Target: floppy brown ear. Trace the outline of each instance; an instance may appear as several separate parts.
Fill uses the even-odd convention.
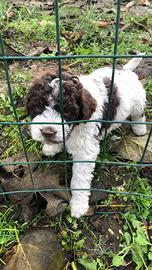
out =
[[[82,90],[81,101],[82,103],[81,112],[80,116],[81,120],[89,120],[91,117],[96,108],[97,104],[96,101],[87,90],[83,88]]]
[[[30,116],[32,119],[39,114],[40,114],[45,110],[45,106],[47,106],[49,105],[49,101],[48,99],[51,92],[50,84],[52,80],[56,78],[56,76],[54,73],[48,72],[44,72],[41,76],[41,74],[31,83],[26,99],[26,107],[28,115],[30,115]]]

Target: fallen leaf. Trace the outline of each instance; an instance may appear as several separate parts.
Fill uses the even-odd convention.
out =
[[[34,50],[33,50],[27,55],[30,56],[38,56],[42,54],[42,53],[46,54],[50,54],[53,53],[54,50],[52,50],[54,49],[49,46],[45,46],[43,47],[38,47]],[[56,52],[56,47],[55,50]]]
[[[117,152],[123,159],[126,159],[139,162],[142,156],[146,142],[147,142],[148,134],[147,134],[144,136],[139,136],[141,137],[136,136],[131,132],[127,135],[123,135],[123,136],[119,141],[119,142],[113,143],[112,148],[112,150]],[[151,137],[145,154],[143,162],[152,163],[152,137]]]
[[[132,24],[130,23],[128,23],[126,24],[122,26],[121,26],[120,30],[122,31],[130,29],[132,26]]]
[[[147,165],[146,167],[142,167],[140,170],[140,172],[143,177],[148,178],[152,181],[152,167],[150,166],[148,167]]]
[[[13,173],[11,174],[18,177],[22,177],[25,176],[29,174],[29,169],[28,165],[21,165],[17,164],[19,165],[4,165],[3,168],[7,173]],[[24,154],[22,153],[20,153],[15,156],[9,157],[7,157],[4,161],[3,159],[2,163],[6,163],[21,162],[25,162],[27,161]],[[27,152],[27,154],[29,161],[35,161],[39,160],[38,154],[30,152],[32,153]],[[37,166],[37,164],[31,164],[30,167],[33,172]],[[1,177],[1,173],[0,175]]]
[[[59,213],[63,212],[67,206],[69,204],[66,201],[58,197],[54,196],[54,194],[47,192],[42,192],[41,195],[45,198],[47,202],[46,209],[46,213],[47,213],[49,217],[55,216]]]
[[[16,12],[14,11],[10,11],[12,10],[6,12],[6,14],[7,20],[11,20],[12,19],[16,16]]]
[[[140,0],[140,4],[144,5],[142,6],[148,6],[146,7],[150,6],[150,2],[147,0]]]
[[[41,20],[43,21],[39,21],[39,24],[40,26],[45,28],[46,27],[50,26],[50,28],[53,24],[51,21],[50,19],[50,21],[46,20]]]
[[[34,188],[37,189],[57,188],[59,187],[59,184],[60,178],[63,173],[62,167],[58,167],[58,173],[55,172],[53,166],[49,166],[51,167],[43,168],[39,168],[36,170],[32,172],[33,179],[34,183]],[[22,178],[14,177],[7,179],[1,178],[1,183],[4,190],[9,191],[22,190],[31,189],[33,188],[33,184],[31,180],[30,174],[27,174],[26,176]],[[30,195],[30,193],[25,193],[27,192],[19,194],[14,194],[10,195],[10,199],[12,203],[15,203],[20,202],[20,204],[22,199]]]
[[[33,189],[33,188],[42,190],[45,189],[54,189],[57,191],[49,192],[39,192],[46,201],[46,212],[50,215],[48,216],[53,216],[64,210],[67,205],[70,199],[70,195],[69,192],[61,191],[61,189],[65,189],[65,186],[60,186],[60,180],[64,180],[64,170],[63,166],[52,165],[41,168],[36,168],[37,164],[30,168],[32,169],[32,174],[33,182],[32,182],[27,165],[22,165],[16,167],[16,165],[11,165],[5,166],[1,169],[3,170],[0,174],[0,181],[2,188],[6,191],[15,191],[19,190],[24,191],[20,193],[16,193],[8,195],[11,203],[22,206],[20,211],[18,215],[26,222],[30,220],[37,210],[38,212],[38,207],[36,207],[36,202],[33,201],[33,192],[24,192],[26,190]],[[23,158],[23,154],[16,155],[18,156],[7,158],[4,163],[10,162],[17,161],[25,161],[25,158]],[[30,160],[37,160],[36,155],[35,156],[31,154],[30,156]],[[6,174],[4,169],[7,169]],[[34,181],[34,186],[32,185]]]
[[[67,32],[61,31],[61,36],[68,40],[70,43],[79,43],[81,40],[83,36],[84,32],[84,31],[75,32],[69,31]]]
[[[54,232],[53,232],[48,228],[33,228],[25,234],[20,243],[18,238],[18,245],[17,243],[15,252],[16,253],[11,256],[11,259],[9,255],[9,261],[7,257],[6,256],[5,260],[7,264],[4,266],[3,270],[18,270],[22,269],[27,270],[35,270],[33,269],[40,270],[44,269],[47,270],[61,270],[64,268],[65,264],[64,258],[62,253],[56,236]]]
[[[105,28],[110,24],[106,21],[93,21],[93,24],[100,28]]]
[[[19,52],[12,47],[8,44],[7,44],[5,40],[3,40],[3,43],[6,55],[9,56],[25,56],[25,55]],[[0,47],[0,56],[4,55],[3,54],[2,50],[1,49]]]
[[[135,5],[135,1],[132,1],[128,3],[122,8],[122,11],[126,12],[130,10],[129,9]]]
[[[148,38],[142,37],[141,39],[143,44],[149,44],[149,42],[150,42]]]

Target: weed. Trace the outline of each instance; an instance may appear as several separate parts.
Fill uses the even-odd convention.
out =
[[[84,255],[78,260],[81,265],[85,267],[86,270],[102,270],[100,269],[104,270],[108,270],[107,266],[105,269],[105,266],[101,259],[97,258],[96,260],[88,257],[87,255]]]
[[[146,114],[149,119],[151,119],[152,117],[152,105],[151,107],[152,101],[152,78],[149,78],[146,83],[145,87],[147,94],[147,99]]]
[[[3,26],[5,21],[7,20],[7,14],[11,9],[12,8],[10,4],[9,6],[9,3],[5,0],[1,0],[0,3],[0,26]]]
[[[66,214],[65,218],[65,226],[62,227],[60,234],[61,240],[61,244],[65,251],[66,250],[72,250],[75,252],[76,252],[84,247],[85,242],[85,238],[81,229],[78,229],[78,224],[76,220],[72,218],[69,214]]]
[[[146,220],[150,222],[152,222],[152,218],[151,199],[147,198],[148,197],[138,196],[133,195],[132,194],[131,199],[133,201],[134,209],[135,214],[136,212],[136,217],[143,220],[143,221]],[[144,194],[148,195],[152,195],[152,188],[148,183],[147,179],[142,178],[138,177],[135,183],[135,191]]]
[[[17,229],[17,232],[18,234],[24,231],[24,225],[19,225],[19,223],[18,222],[11,219],[11,218],[13,211],[13,207],[6,209],[6,211],[2,212],[0,212],[0,254],[2,254],[9,248],[13,245],[16,240],[15,232]],[[15,228],[16,226],[16,229]]]
[[[2,255],[16,243],[17,243],[19,238],[24,234],[25,230],[34,225],[40,220],[43,218],[44,214],[43,213],[39,213],[36,217],[35,216],[31,222],[22,223],[14,219],[15,209],[13,206],[9,207],[10,206],[5,206],[5,207],[0,213],[0,255]]]
[[[144,228],[143,224],[138,220],[134,214],[130,214],[128,213],[124,215],[126,222],[125,226],[124,227],[125,232],[123,234],[123,243],[119,246],[121,246],[121,249],[118,254],[116,254],[113,258],[112,262],[112,266],[118,267],[120,266],[124,266],[126,265],[125,258],[127,255],[131,255],[131,257],[136,266],[135,270],[141,269],[143,268],[147,270],[149,270],[150,265],[151,265],[149,261],[151,261],[152,257],[152,245],[150,242],[150,240],[147,232]]]
[[[80,42],[71,48],[70,45],[67,49],[69,52],[69,48],[73,53],[80,55],[83,54],[90,55],[88,54],[107,55],[112,55],[114,47],[115,25],[115,13],[108,13],[104,10],[101,15],[98,15],[92,7],[82,12],[79,17],[78,20],[79,23],[73,24],[73,32],[82,31],[83,33],[82,37]],[[127,26],[126,29],[122,30],[120,29],[118,45],[118,54],[127,54],[131,51],[135,50],[148,53],[152,52],[151,41],[151,33],[152,21],[151,17],[146,15],[140,16],[133,16],[128,13],[123,13],[121,19],[122,25]],[[80,60],[83,66],[85,71],[89,72],[96,68],[106,64],[111,64],[112,60],[109,58],[105,59],[86,59]],[[99,20],[105,21],[109,24],[104,28],[99,28],[93,21],[101,21]],[[127,61],[125,60],[117,59],[117,63],[121,63]]]
[[[25,101],[25,97],[28,89],[27,84],[30,79],[31,78],[29,73],[27,72],[22,72],[18,71],[17,73],[11,75],[11,82],[13,86],[12,90],[13,100],[16,107],[16,112],[20,121],[29,121],[29,120],[26,116]],[[15,125],[5,125],[2,127],[3,147],[5,150],[1,156],[1,160],[9,156],[15,155],[19,152],[23,151],[22,143],[20,137],[19,128]],[[11,104],[10,99],[8,96],[1,93],[0,96],[0,121],[9,122],[17,121],[16,120],[14,114],[13,108]],[[35,151],[37,152],[40,151],[40,144],[36,142],[33,142],[33,140],[27,136],[24,135],[25,132],[22,132],[23,133],[23,138],[25,142],[26,149],[30,152]],[[21,127],[22,131],[26,128]]]

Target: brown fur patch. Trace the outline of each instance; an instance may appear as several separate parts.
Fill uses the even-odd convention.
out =
[[[96,101],[90,94],[86,89],[84,89],[78,78],[71,73],[67,72],[62,72],[62,92],[63,98],[64,118],[66,121],[83,120],[89,120],[96,108]],[[48,98],[51,93],[51,88],[49,85],[53,79],[58,78],[58,72],[54,74],[47,72],[35,80],[29,88],[29,92],[27,96],[27,110],[32,119],[39,114],[40,114],[45,110],[45,106],[49,106]],[[60,102],[60,95],[58,92],[58,95],[54,97],[55,102],[54,109],[60,113],[61,113]],[[53,96],[53,91],[52,94]]]
[[[41,114],[44,110],[46,108],[44,107],[49,105],[48,100],[49,94],[50,96],[51,90],[49,84],[52,80],[56,78],[56,75],[48,72],[46,73],[45,73],[41,76],[35,80],[34,80],[29,89],[28,96],[27,94],[27,99],[26,103],[27,109],[28,114],[30,115],[32,119],[39,114]]]
[[[84,89],[78,78],[79,77],[74,76],[73,74],[64,72],[63,74],[62,72],[62,92],[63,96],[64,114],[64,118],[66,121],[83,120],[89,120],[96,108],[96,101],[90,94],[86,89]],[[56,98],[57,103],[54,109],[61,113],[60,104],[60,96],[58,93],[58,97]]]
[[[110,121],[114,120],[117,112],[117,109],[120,104],[120,100],[118,96],[118,92],[117,87],[114,83],[113,88],[111,102],[110,112],[109,117],[109,119],[108,118],[108,108],[109,104],[107,103],[104,104],[103,120],[110,120]],[[107,77],[106,76],[103,80],[104,83],[107,90],[108,99],[109,101],[111,86],[111,80]],[[102,129],[107,127],[108,129],[111,125],[110,123],[108,124],[103,123],[102,128]]]

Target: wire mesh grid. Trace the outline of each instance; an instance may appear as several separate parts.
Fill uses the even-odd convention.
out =
[[[143,162],[148,145],[152,132],[152,122],[144,122],[151,127],[148,136],[142,155],[138,163],[134,163],[119,161],[109,161],[105,160],[106,149],[106,145],[107,131],[104,136],[103,145],[102,156],[96,160],[92,161],[88,160],[69,160],[67,157],[65,141],[65,133],[64,129],[65,125],[70,124],[92,122],[101,122],[106,124],[119,123],[121,122],[117,121],[113,121],[109,120],[110,116],[111,105],[111,101],[115,76],[115,71],[116,67],[117,59],[131,58],[134,57],[138,58],[141,55],[123,55],[117,54],[118,43],[119,35],[120,17],[121,9],[121,0],[118,0],[116,3],[117,8],[116,17],[115,31],[114,46],[113,55],[62,55],[60,45],[60,30],[59,1],[55,0],[55,7],[56,29],[57,52],[57,56],[36,56],[32,57],[20,56],[6,56],[4,47],[3,42],[2,36],[0,36],[0,45],[2,53],[3,54],[0,59],[3,63],[6,78],[8,87],[8,93],[10,100],[11,105],[13,109],[15,120],[14,122],[0,122],[1,126],[9,125],[9,126],[13,125],[17,126],[22,144],[26,162],[2,162],[0,166],[17,165],[27,165],[28,167],[30,177],[32,184],[32,189],[5,191],[1,189],[0,196],[8,195],[20,193],[40,192],[45,191],[51,192],[60,190],[61,191],[72,191],[68,188],[67,179],[67,164],[74,163],[95,163],[101,165],[101,170],[104,170],[104,166],[108,165],[115,166],[120,166],[124,167],[129,166],[134,167],[135,169],[133,180],[128,192],[120,192],[112,190],[103,189],[91,188],[91,191],[98,192],[104,192],[114,194],[118,194],[128,196],[132,195],[141,196],[145,197],[152,198],[150,195],[137,192],[133,192],[133,188],[141,167],[152,166],[152,164],[148,164]],[[43,124],[39,122],[38,123],[28,122],[20,122],[13,97],[12,88],[8,65],[10,60],[18,60],[22,61],[31,59],[34,60],[55,60],[58,62],[58,66],[60,83],[60,102],[62,122],[58,123],[50,122],[45,124],[62,125],[62,129],[64,145],[64,156],[63,160],[50,160],[52,159],[37,161],[30,161],[28,155],[21,128],[24,125],[30,125]],[[64,107],[63,105],[64,101],[62,93],[62,60],[75,59],[77,58],[83,59],[86,58],[98,58],[96,59],[105,58],[112,59],[112,67],[111,82],[109,99],[108,110],[108,116],[106,120],[87,120],[64,122]],[[65,171],[65,188],[59,189],[51,188],[43,189],[39,189],[35,188],[35,183],[31,168],[32,164],[64,164]],[[137,122],[131,121],[125,121],[121,124],[127,124],[129,125],[138,123]],[[152,55],[142,55],[143,58],[152,58]]]

